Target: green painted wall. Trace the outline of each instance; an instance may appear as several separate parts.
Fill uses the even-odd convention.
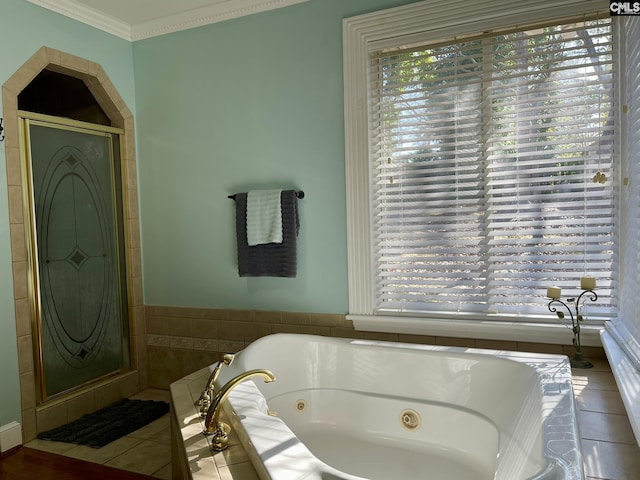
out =
[[[100,63],[136,117],[139,170],[145,300],[146,304],[325,312],[347,312],[346,234],[342,86],[342,18],[411,2],[406,0],[314,0],[294,6],[137,42],[133,44],[21,0],[0,0],[0,85],[42,46],[52,47]],[[297,279],[239,278],[236,270],[233,202],[226,195],[254,188],[302,188],[308,196],[300,202],[301,230],[299,238],[298,275]],[[20,419],[19,377],[17,360],[4,149],[0,146],[0,426]]]
[[[131,43],[82,24],[22,0],[1,0],[0,5],[0,85],[5,83],[10,76],[42,46],[46,46],[73,54],[101,64],[130,109],[135,115],[134,81]],[[15,421],[21,421],[20,412],[19,374],[18,370],[10,245],[10,232],[8,212],[4,144],[0,142],[0,426]]]
[[[205,307],[263,309],[342,313],[348,310],[343,113],[342,42],[342,18],[409,2],[386,0],[313,0],[297,5],[133,43],[136,84],[137,124],[145,304]],[[236,265],[234,204],[226,195],[247,189],[293,187],[305,190],[306,197],[299,202],[301,227],[298,243],[298,276],[294,279],[260,278],[239,278]]]

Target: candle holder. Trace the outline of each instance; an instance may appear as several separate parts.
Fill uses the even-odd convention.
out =
[[[597,294],[592,289],[586,289],[576,298],[567,298],[566,303],[559,298],[552,297],[548,305],[549,311],[556,314],[562,323],[565,318],[565,314],[557,309],[555,303],[565,308],[571,319],[573,335],[573,344],[575,351],[574,355],[570,360],[571,367],[585,369],[592,368],[593,364],[584,358],[581,348],[580,335],[580,323],[584,320],[583,316],[579,313],[581,302],[588,300],[594,302],[598,299]],[[571,307],[568,304],[572,304],[575,311],[575,317]]]

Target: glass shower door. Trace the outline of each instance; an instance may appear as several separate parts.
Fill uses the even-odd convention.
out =
[[[26,120],[32,207],[32,237],[35,262],[33,273],[35,277],[36,328],[38,336],[42,399],[64,392],[91,381],[115,373],[129,366],[129,337],[124,259],[124,238],[118,148],[118,136],[109,133],[30,120]]]

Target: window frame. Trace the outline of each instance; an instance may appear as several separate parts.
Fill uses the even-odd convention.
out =
[[[426,314],[419,317],[399,314],[387,315],[374,314],[375,300],[374,262],[371,217],[373,201],[369,164],[370,141],[368,116],[367,69],[369,53],[374,50],[421,42],[433,42],[446,38],[473,35],[483,31],[509,28],[516,25],[567,19],[582,15],[608,12],[608,3],[596,0],[568,0],[561,3],[548,0],[531,0],[525,3],[517,0],[502,2],[494,0],[481,0],[470,6],[465,0],[456,0],[444,3],[428,0],[408,5],[345,19],[343,23],[345,126],[345,170],[346,176],[349,310],[348,318],[353,321],[355,329],[399,333],[436,335],[553,343],[570,343],[571,332],[557,322],[548,322],[543,316],[512,321],[473,314],[458,314],[454,317],[435,314]],[[582,333],[582,345],[599,345],[599,326],[584,326]]]

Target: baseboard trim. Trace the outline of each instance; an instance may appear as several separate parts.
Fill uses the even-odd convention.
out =
[[[22,445],[22,431],[20,423],[14,421],[6,425],[0,427],[0,452],[3,454]]]

